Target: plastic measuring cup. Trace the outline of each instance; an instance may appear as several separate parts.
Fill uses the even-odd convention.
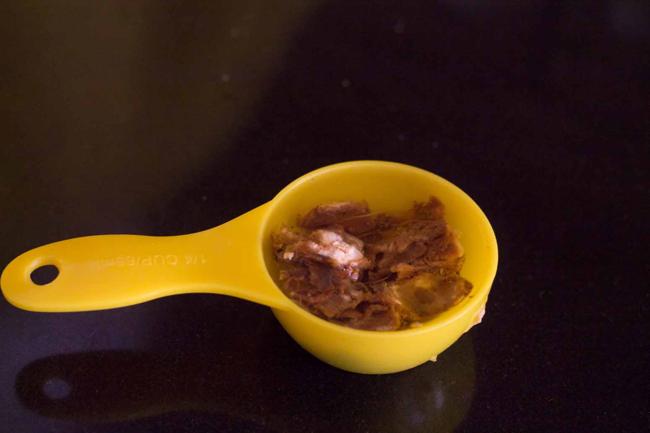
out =
[[[234,296],[271,307],[277,319],[295,341],[324,362],[348,371],[375,374],[402,371],[433,359],[480,319],[496,272],[498,256],[495,235],[485,215],[472,199],[456,186],[434,174],[408,165],[378,161],[353,161],[320,168],[293,181],[270,201],[220,226],[192,234],[176,236],[102,235],[70,239],[38,247],[15,258],[4,270],[0,279],[0,285],[7,300],[17,307],[30,311],[53,312],[87,311],[127,306],[170,295],[186,293],[210,293]],[[322,203],[349,200],[365,200],[374,212],[400,212],[411,207],[414,201],[426,201],[433,194],[444,203],[449,224],[460,232],[466,258],[461,274],[474,285],[470,294],[456,305],[417,328],[395,331],[368,331],[349,328],[323,320],[305,310],[285,296],[276,283],[277,267],[271,251],[271,233],[283,225],[295,225],[297,216]],[[50,284],[38,285],[29,278],[33,270],[46,265],[57,266],[59,274]]]

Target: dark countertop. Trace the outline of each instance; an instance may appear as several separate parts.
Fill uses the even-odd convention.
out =
[[[482,1],[265,2],[252,0],[214,4],[207,2],[8,2],[0,13],[0,98],[2,102],[0,160],[1,266],[29,248],[66,238],[102,233],[185,234],[218,225],[266,201],[292,179],[314,168],[349,159],[385,159],[417,165],[451,180],[473,197],[490,218],[500,245],[500,263],[484,321],[433,362],[393,376],[362,376],[334,369],[305,353],[286,335],[267,308],[228,297],[201,294],[171,297],[128,308],[85,313],[47,314],[19,311],[0,298],[0,431],[61,432],[403,432],[643,431],[650,425],[648,395],[648,195],[650,10],[646,3],[628,0],[602,2]]]

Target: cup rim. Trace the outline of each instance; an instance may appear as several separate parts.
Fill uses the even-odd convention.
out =
[[[472,292],[457,304],[444,311],[430,320],[417,327],[391,331],[378,331],[357,329],[334,323],[321,318],[303,308],[285,294],[275,281],[265,264],[265,270],[279,291],[289,302],[291,311],[296,313],[305,318],[327,328],[352,335],[370,338],[401,337],[411,336],[433,331],[459,319],[470,311],[474,310],[488,295],[496,275],[498,263],[498,245],[494,231],[486,215],[474,200],[460,188],[451,182],[432,172],[407,164],[378,160],[357,160],[337,163],[318,168],[303,175],[294,180],[277,193],[271,202],[260,229],[260,233],[266,233],[266,229],[270,216],[281,203],[284,196],[304,183],[322,174],[336,170],[367,166],[397,168],[433,177],[441,183],[457,192],[478,214],[488,229],[489,242],[493,247],[493,259],[490,264],[484,284],[480,287],[473,286]],[[259,246],[263,248],[263,241]]]

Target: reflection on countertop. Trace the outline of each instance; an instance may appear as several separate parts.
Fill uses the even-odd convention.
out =
[[[271,345],[275,338],[265,339],[266,343],[255,349],[254,354],[237,359],[237,374],[232,371],[230,347],[210,354],[206,351],[173,353],[124,351],[100,351],[55,355],[37,360],[25,366],[16,378],[16,393],[27,408],[45,417],[94,423],[118,423],[121,431],[129,431],[130,427],[151,423],[172,413],[200,414],[203,418],[228,416],[230,423],[246,423],[276,432],[289,431],[291,425],[300,424],[305,431],[324,432],[340,431],[407,432],[451,432],[463,419],[471,404],[475,379],[474,355],[471,335],[466,335],[440,356],[438,360],[399,374],[379,376],[359,375],[323,367],[318,361],[302,363],[292,362],[293,351],[277,350]]]

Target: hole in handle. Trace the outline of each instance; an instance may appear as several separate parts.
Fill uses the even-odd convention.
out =
[[[60,400],[65,398],[69,396],[71,392],[71,385],[66,381],[58,377],[53,377],[48,380],[43,384],[42,389],[42,393],[48,398],[52,400]]]
[[[33,283],[40,285],[45,285],[50,283],[56,279],[59,274],[59,271],[57,267],[53,265],[44,265],[37,268],[31,272],[30,277]]]

